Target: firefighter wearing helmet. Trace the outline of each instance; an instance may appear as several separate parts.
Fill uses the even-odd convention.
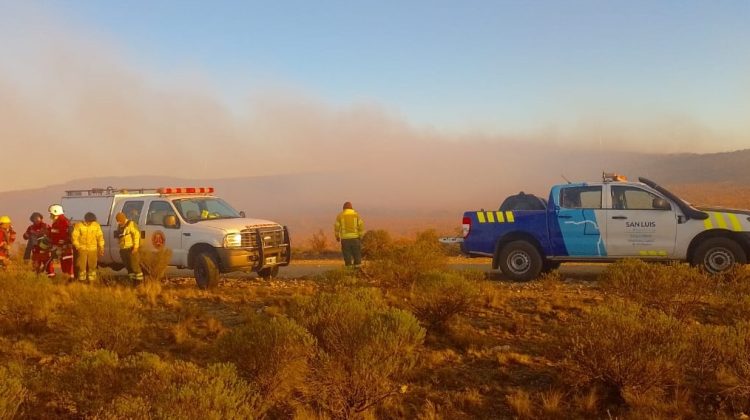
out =
[[[11,247],[15,240],[16,234],[11,225],[11,219],[7,216],[0,216],[0,266],[7,266],[10,261],[10,253]]]
[[[54,204],[49,207],[49,213],[52,220],[49,232],[50,239],[52,247],[52,259],[59,259],[62,273],[66,275],[70,278],[74,277],[73,264],[73,250],[69,233],[70,223],[64,214],[63,207],[58,204]],[[54,269],[50,269],[51,273],[47,272],[50,277],[55,277]]]
[[[47,275],[54,275],[54,270],[50,259],[50,255],[49,225],[45,222],[42,214],[38,212],[33,212],[29,219],[32,224],[27,229],[23,236],[28,242],[27,248],[29,251],[33,270],[38,274],[46,271]]]

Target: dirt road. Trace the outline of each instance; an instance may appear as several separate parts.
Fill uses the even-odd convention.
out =
[[[295,279],[314,276],[342,267],[343,263],[339,260],[293,260],[289,266],[280,268],[279,279]],[[560,272],[563,276],[580,280],[592,280],[606,268],[607,264],[570,263],[561,265]],[[492,270],[490,260],[485,259],[450,258],[449,267],[453,269],[462,270],[472,269],[486,272],[491,279],[504,280],[502,273],[498,270]],[[256,277],[255,273],[244,273],[238,272],[226,274],[225,277],[234,278],[249,278]],[[192,277],[192,270],[174,270],[169,271],[170,276]]]

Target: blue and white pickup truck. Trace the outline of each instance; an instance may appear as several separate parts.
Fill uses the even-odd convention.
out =
[[[620,175],[604,174],[602,181],[593,183],[571,183],[552,186],[548,200],[522,193],[508,198],[498,210],[465,211],[463,218],[463,241],[458,237],[463,252],[471,256],[492,257],[493,269],[500,268],[507,277],[517,280],[529,280],[557,267],[563,262],[583,261],[588,262],[608,262],[624,258],[638,258],[646,260],[669,260],[686,261],[714,273],[726,271],[736,264],[746,264],[750,249],[750,210],[697,208],[648,179],[639,178],[639,182],[628,182]]]

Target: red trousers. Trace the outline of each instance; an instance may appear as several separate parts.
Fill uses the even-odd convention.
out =
[[[54,269],[52,260],[50,258],[50,252],[46,251],[32,251],[31,258],[33,270],[38,274],[45,272],[49,276],[54,276]]]
[[[49,263],[47,270],[48,276],[52,277],[55,276],[54,265],[54,259],[59,259],[62,273],[72,277],[74,274],[74,263],[73,250],[66,247],[59,252]]]

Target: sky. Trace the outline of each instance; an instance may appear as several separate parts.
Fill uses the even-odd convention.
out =
[[[45,185],[60,174],[71,179],[95,175],[158,174],[184,176],[192,170],[199,176],[242,176],[292,172],[326,171],[340,160],[330,156],[332,150],[363,148],[367,151],[397,154],[404,143],[530,143],[559,147],[651,153],[710,153],[750,148],[750,2],[744,1],[415,1],[264,1],[0,1],[0,137],[4,144],[31,145],[57,155],[70,153],[96,163],[84,167],[58,162],[6,183],[0,191]],[[265,162],[250,169],[221,163],[232,157],[227,151],[290,161],[284,168]],[[136,156],[150,150],[137,169],[117,158],[126,144]],[[12,170],[24,172],[22,147],[15,147]],[[155,156],[171,155],[169,162]]]

